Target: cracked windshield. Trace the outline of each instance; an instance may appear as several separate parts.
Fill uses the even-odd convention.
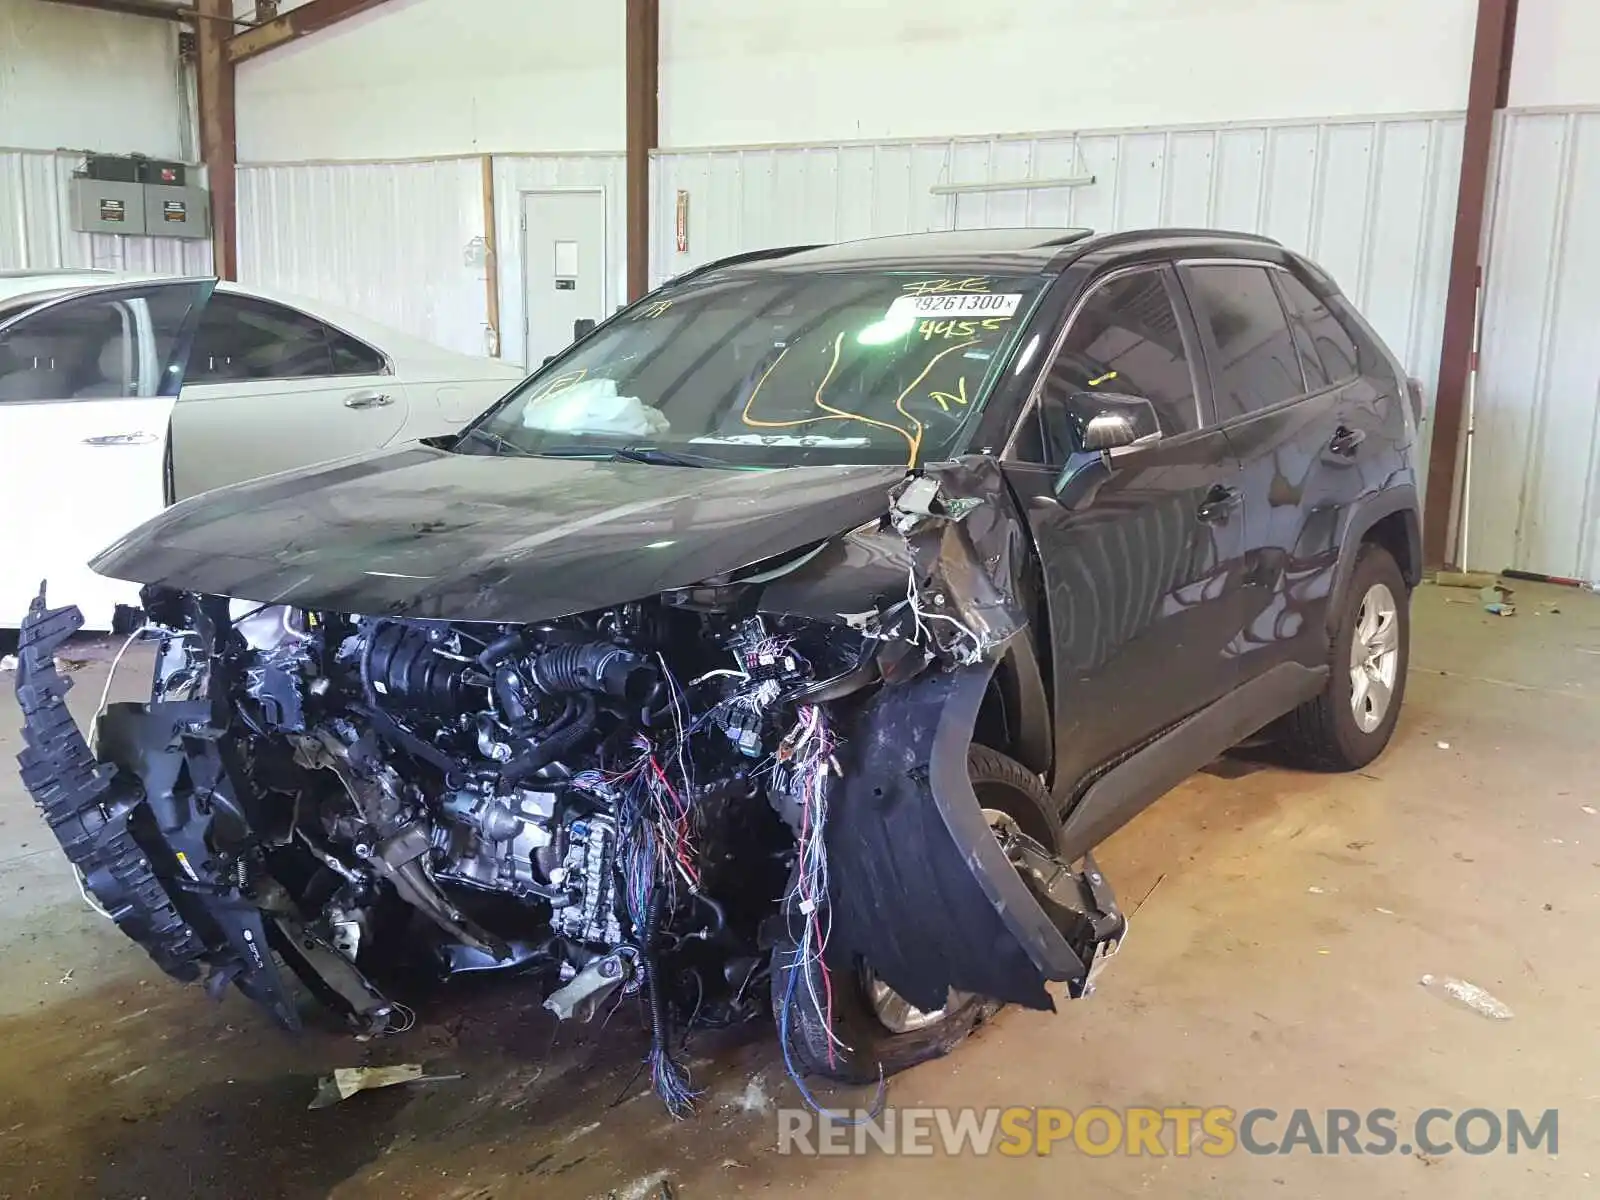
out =
[[[474,452],[632,458],[689,466],[771,466],[874,463],[907,464],[937,460],[956,452],[1045,284],[1040,276],[854,272],[795,275],[766,271],[677,288],[629,311],[538,373],[463,436],[457,448]]]

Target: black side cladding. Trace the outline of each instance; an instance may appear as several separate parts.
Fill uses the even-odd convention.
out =
[[[77,608],[46,609],[43,591],[32,603],[20,633],[15,690],[24,719],[24,747],[18,756],[22,780],[67,856],[84,877],[86,885],[125,934],[143,946],[163,971],[185,982],[196,979],[207,948],[178,912],[129,828],[129,817],[142,798],[140,789],[111,766],[97,763],[64,702],[73,682],[56,671],[54,653],[84,622]]]

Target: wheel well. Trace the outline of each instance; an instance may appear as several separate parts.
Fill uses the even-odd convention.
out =
[[[1015,725],[998,671],[988,684],[976,719],[973,740],[976,744],[986,746],[1011,756],[1015,756]]]
[[[1414,532],[1415,514],[1404,509],[1389,514],[1375,522],[1362,536],[1362,541],[1380,546],[1388,552],[1395,561],[1408,585],[1414,587],[1421,581],[1420,562],[1417,557],[1417,538]]]

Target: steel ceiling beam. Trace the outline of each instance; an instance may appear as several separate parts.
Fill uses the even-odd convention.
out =
[[[648,291],[649,263],[649,175],[651,154],[658,146],[659,25],[659,0],[627,0],[625,24],[626,162],[626,241],[628,300],[636,300]]]
[[[198,0],[200,20],[197,31],[197,66],[201,157],[207,168],[212,207],[213,272],[221,279],[237,279],[236,170],[237,151],[234,94],[235,71],[226,54],[231,26],[223,21],[204,18],[232,15],[232,0]]]
[[[197,10],[191,5],[161,3],[157,0],[45,0],[50,3],[93,10],[193,24],[197,18]]]
[[[1496,113],[1506,106],[1513,51],[1518,0],[1479,0],[1474,49],[1470,73],[1462,159],[1430,448],[1424,512],[1424,560],[1429,567],[1449,564],[1456,554],[1450,536],[1458,489],[1457,474],[1469,379],[1475,367],[1479,288],[1482,280],[1480,256],[1484,232]]]
[[[226,47],[228,62],[236,64],[330,27],[378,6],[387,0],[308,0],[308,2],[279,16],[260,23],[230,39]]]

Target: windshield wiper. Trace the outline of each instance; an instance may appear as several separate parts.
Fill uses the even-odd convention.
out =
[[[718,467],[727,465],[725,461],[708,456],[661,449],[647,446],[632,446],[620,447],[597,444],[573,444],[545,448],[535,451],[539,456],[556,457],[593,458],[614,461],[627,461],[653,465],[663,465],[685,467]]]

